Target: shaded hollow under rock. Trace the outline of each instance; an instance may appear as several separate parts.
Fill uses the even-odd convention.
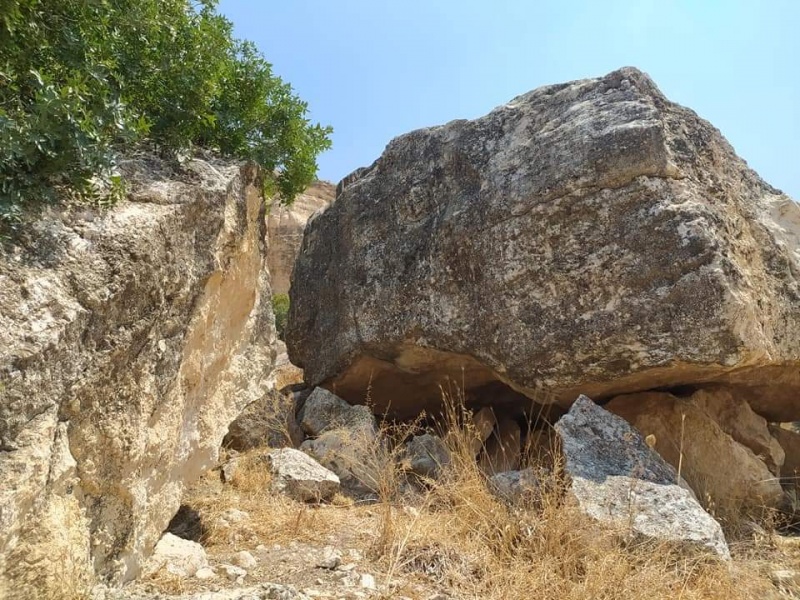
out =
[[[197,542],[201,541],[207,536],[208,532],[198,511],[187,505],[182,504],[177,512],[170,522],[166,531],[181,538]]]

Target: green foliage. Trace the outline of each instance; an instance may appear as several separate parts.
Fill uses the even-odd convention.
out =
[[[17,223],[25,207],[37,202],[53,202],[67,189],[81,197],[93,192],[92,177],[109,179],[117,149],[146,139],[168,154],[198,146],[213,149],[224,155],[258,162],[266,173],[277,175],[265,183],[281,192],[282,201],[288,202],[315,178],[317,154],[329,147],[330,128],[309,123],[306,106],[277,75],[252,44],[233,39],[231,23],[215,11],[215,0],[0,0],[0,225]]]
[[[288,314],[290,306],[290,300],[288,294],[277,294],[272,296],[272,305],[275,318],[276,328],[279,339],[284,339],[284,337],[288,320]]]

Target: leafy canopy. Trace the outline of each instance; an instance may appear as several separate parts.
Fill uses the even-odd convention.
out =
[[[93,176],[109,177],[116,152],[126,145],[147,140],[166,152],[184,151],[194,146],[213,149],[226,156],[257,161],[270,176],[264,183],[289,203],[316,175],[318,154],[330,146],[330,128],[308,122],[307,107],[277,75],[252,43],[233,38],[231,23],[215,11],[216,0],[0,0],[0,225],[16,223],[25,207],[35,202],[53,202],[67,190],[80,196],[91,193]]]

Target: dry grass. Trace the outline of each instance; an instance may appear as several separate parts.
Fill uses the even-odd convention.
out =
[[[458,598],[503,599],[530,598],[567,600],[574,599],[754,599],[783,598],[768,577],[774,568],[800,568],[800,544],[787,545],[771,533],[752,527],[746,531],[728,532],[734,560],[728,564],[700,554],[692,555],[666,544],[632,541],[586,517],[565,496],[563,479],[556,458],[545,456],[541,493],[534,503],[510,504],[492,494],[473,454],[475,434],[458,395],[445,394],[445,424],[452,461],[441,480],[417,487],[412,495],[397,453],[411,429],[382,424],[382,443],[367,442],[356,454],[366,455],[364,470],[375,474],[374,485],[379,497],[377,504],[367,505],[341,498],[327,506],[301,504],[269,493],[269,475],[260,450],[243,454],[232,485],[221,485],[215,473],[196,486],[186,501],[202,514],[209,532],[203,541],[212,555],[232,549],[296,542],[357,548],[365,554],[368,568],[384,586],[384,597],[426,597],[403,587],[409,582],[422,582],[430,592],[444,591]],[[231,506],[251,514],[246,522],[219,527],[219,519]],[[543,459],[532,451],[530,461]],[[394,588],[387,584],[400,581]]]

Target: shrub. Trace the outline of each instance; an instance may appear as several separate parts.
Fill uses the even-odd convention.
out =
[[[279,339],[283,340],[288,320],[288,315],[290,304],[289,296],[286,294],[277,294],[272,297],[272,305],[275,316],[276,329]]]
[[[218,151],[221,155],[257,161],[271,177],[265,179],[266,191],[278,191],[287,203],[315,178],[317,154],[329,147],[330,128],[310,123],[306,117],[307,107],[279,77],[252,44],[233,38],[231,23],[215,11],[216,0],[0,0],[0,225],[17,223],[25,208],[40,202],[53,202],[68,192],[81,197],[91,194],[95,175],[110,181],[115,152],[120,146],[148,140],[163,152],[174,153],[198,146]]]

